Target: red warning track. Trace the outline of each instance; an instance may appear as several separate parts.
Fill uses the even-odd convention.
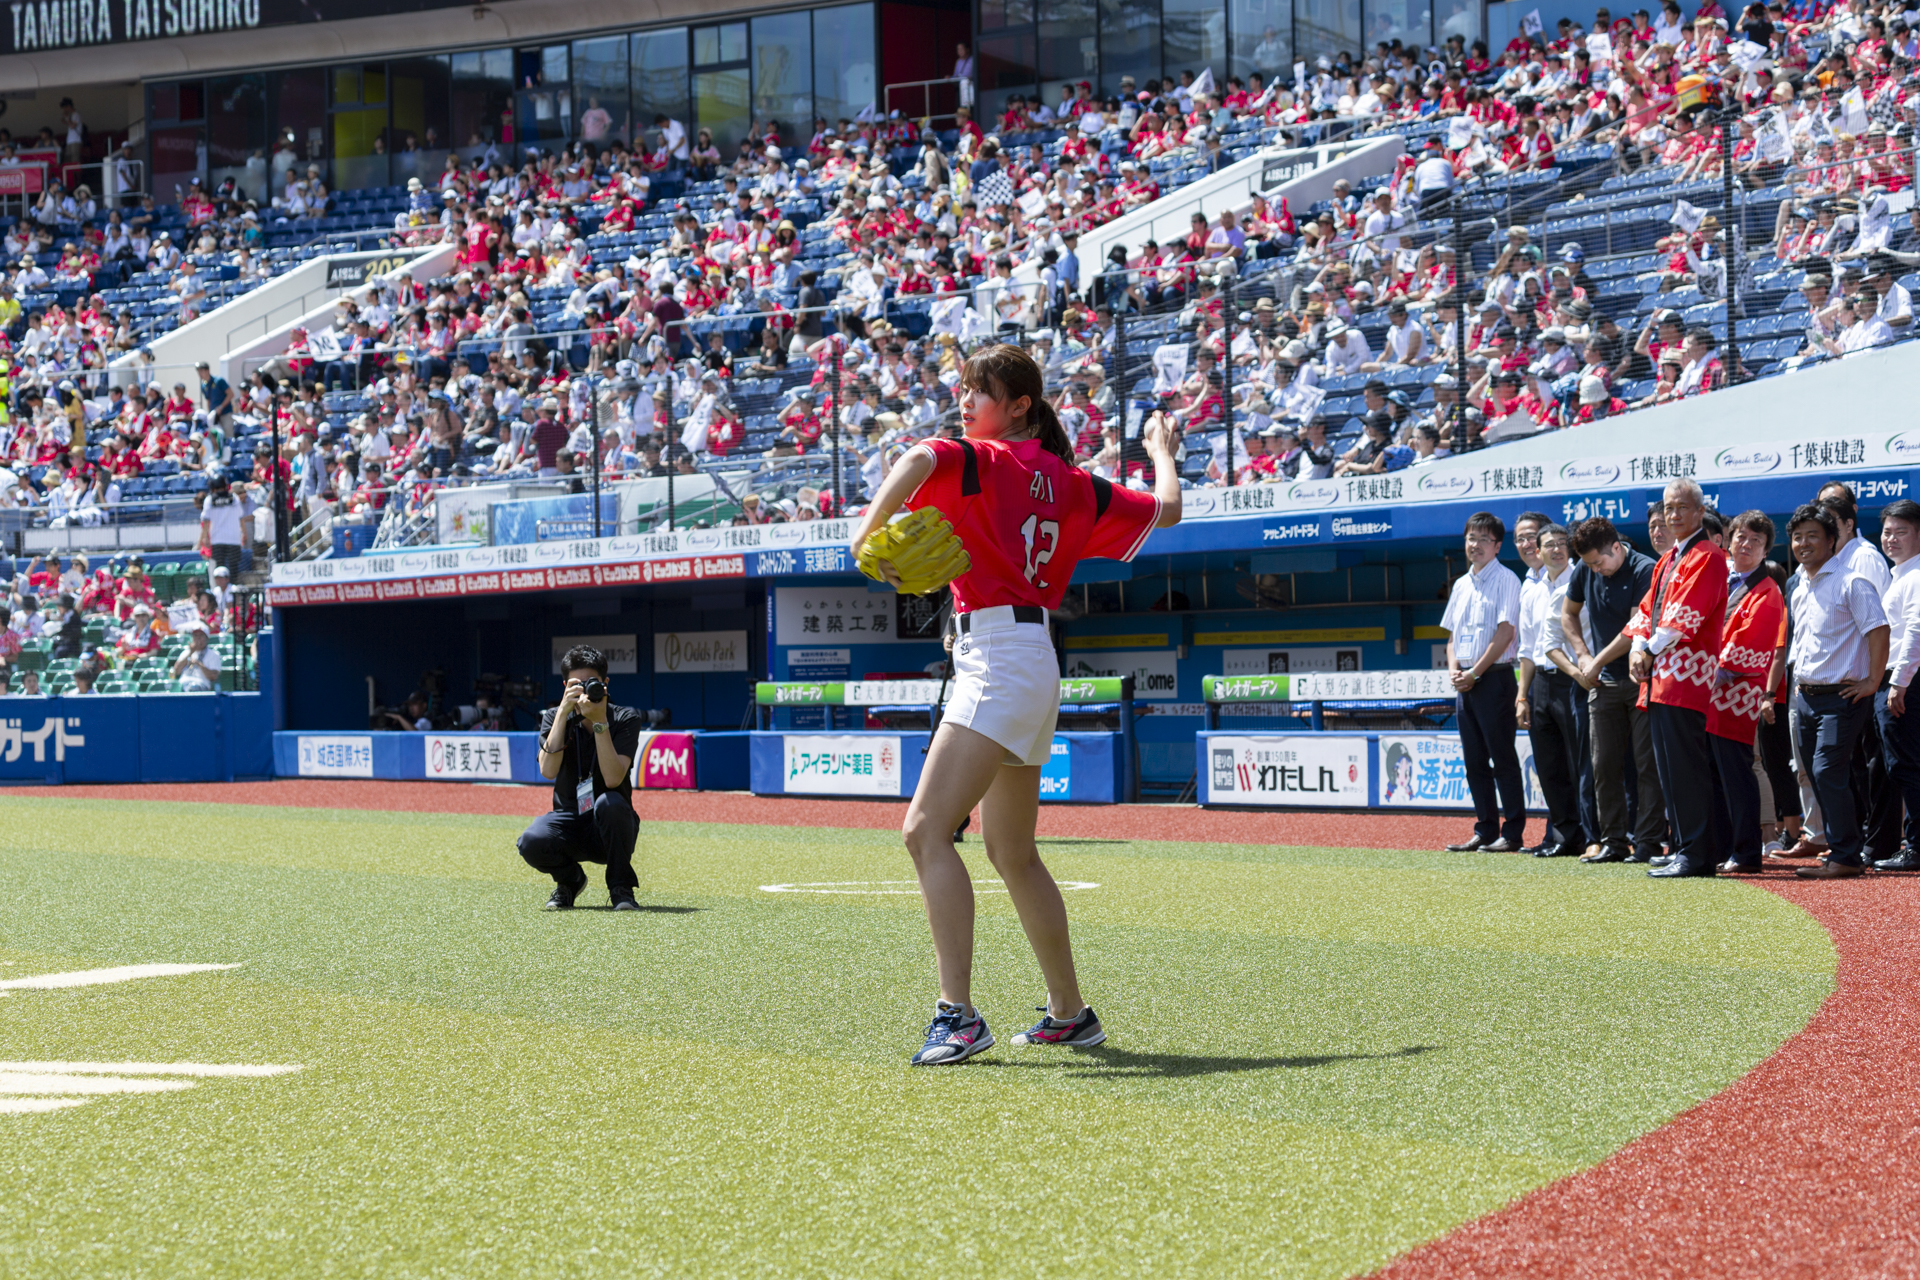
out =
[[[1551,1185],[1400,1258],[1378,1273],[1381,1280],[1461,1280],[1466,1277],[1784,1277],[1803,1278],[1920,1276],[1920,1219],[1908,1204],[1920,1170],[1920,881],[1890,875],[1837,883],[1803,882],[1779,870],[1759,882],[1804,909],[1829,931],[1839,955],[1836,991],[1803,1030],[1740,1081],[1589,1170]],[[1434,847],[1467,834],[1464,820],[1411,815],[1243,813],[1166,806],[1048,807],[1042,808],[1041,836],[1393,848]],[[16,788],[6,794],[531,816],[550,804],[545,788],[321,780],[209,785]],[[653,791],[637,797],[643,820],[883,828],[898,827],[905,805]],[[1657,1064],[1625,1064],[1623,1070],[1657,1069]]]
[[[1042,837],[1159,839],[1208,842],[1392,848],[1423,847],[1460,839],[1470,834],[1471,821],[1398,814],[1311,814],[1204,810],[1168,805],[1110,806],[1043,805],[1040,829]],[[119,799],[496,815],[535,815],[550,806],[550,789],[538,786],[315,779],[284,779],[260,782],[5,788],[0,795],[26,795],[78,799]],[[905,803],[756,796],[742,793],[639,791],[634,798],[641,820],[882,829],[899,829],[906,813]]]

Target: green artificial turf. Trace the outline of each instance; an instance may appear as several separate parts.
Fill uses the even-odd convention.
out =
[[[765,883],[901,880],[911,875],[895,835],[873,831],[647,823],[638,860],[646,913],[540,913],[547,889],[513,853],[517,820],[0,797],[0,977],[157,962],[243,964],[242,968],[0,998],[0,1060],[299,1064],[304,1070],[0,1118],[0,1276],[302,1277],[1351,1275],[1597,1160],[1738,1077],[1805,1022],[1833,986],[1834,954],[1819,926],[1773,894],[1729,881],[1651,884],[1628,869],[1492,856],[1109,841],[1043,842],[1057,876],[1100,885],[1068,896],[1084,982],[1114,1037],[1106,1048],[1071,1056],[1010,1048],[1043,993],[1006,897],[981,897],[975,994],[1002,1046],[960,1069],[908,1071],[932,1002],[931,955],[917,897],[767,894]]]

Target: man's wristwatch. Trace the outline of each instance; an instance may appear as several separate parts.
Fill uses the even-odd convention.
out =
[[[592,727],[592,732],[596,735],[601,735],[608,732],[608,726],[606,722],[595,722]]]

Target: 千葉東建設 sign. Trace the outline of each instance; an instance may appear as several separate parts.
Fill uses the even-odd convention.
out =
[[[885,735],[811,735],[789,734],[782,739],[784,789],[787,793],[840,795],[895,796],[901,795],[902,766],[900,737]]]
[[[1367,737],[1321,734],[1231,736],[1215,734],[1202,739],[1209,780],[1208,803],[1308,807],[1366,807],[1369,802],[1368,742]]]
[[[301,735],[298,740],[297,771],[299,776],[373,778],[373,748],[371,735]]]
[[[656,673],[742,672],[748,669],[747,632],[742,631],[679,632],[657,633],[655,637],[654,669]]]
[[[509,781],[513,778],[508,738],[499,735],[454,734],[445,736],[430,734],[424,738],[424,772],[428,780],[493,781]]]

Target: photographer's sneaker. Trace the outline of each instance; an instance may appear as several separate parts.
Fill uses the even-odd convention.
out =
[[[589,877],[582,871],[577,881],[570,884],[557,882],[555,890],[544,905],[544,909],[550,911],[568,910],[574,907],[577,896],[587,887]]]
[[[935,1015],[929,1027],[923,1047],[913,1055],[909,1065],[920,1066],[957,1064],[991,1047],[995,1041],[983,1018],[976,1011],[969,1017],[964,1006],[941,1001],[936,1003]]]
[[[1088,1048],[1104,1043],[1107,1035],[1099,1019],[1090,1006],[1085,1007],[1076,1017],[1066,1020],[1057,1019],[1047,1012],[1047,1006],[1040,1006],[1043,1017],[1035,1026],[1015,1036],[1013,1042],[1016,1047],[1053,1046]]]
[[[640,911],[635,897],[631,894],[613,896],[610,908],[614,911]]]

